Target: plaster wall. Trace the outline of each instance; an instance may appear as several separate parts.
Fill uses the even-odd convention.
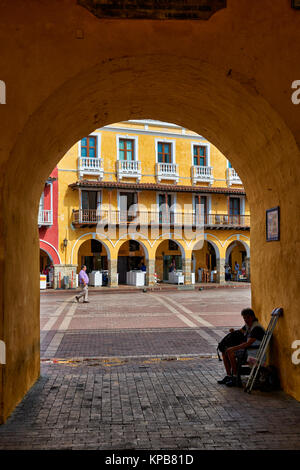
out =
[[[0,23],[0,42],[3,46],[0,59],[1,80],[6,84],[6,104],[0,107],[1,133],[0,166],[0,269],[3,276],[0,281],[0,338],[6,342],[7,364],[0,366],[0,422],[5,420],[39,375],[39,281],[31,273],[39,270],[38,230],[36,225],[39,198],[48,175],[67,150],[83,136],[104,125],[129,119],[150,117],[179,124],[204,136],[228,157],[244,182],[251,210],[252,304],[263,324],[267,324],[272,308],[280,306],[284,307],[284,315],[276,329],[270,357],[279,368],[284,391],[300,400],[300,366],[291,362],[291,343],[300,337],[299,311],[300,307],[299,280],[300,271],[295,261],[300,255],[299,225],[300,135],[300,108],[291,102],[291,83],[299,77],[300,50],[298,46],[300,31],[300,13],[290,7],[290,1],[252,0],[250,9],[248,0],[228,0],[226,8],[218,12],[207,21],[161,21],[99,20],[72,0],[42,2],[17,0],[2,3]],[[265,210],[279,204],[281,211],[281,241],[268,243],[265,238]],[[17,277],[23,281],[13,297],[11,291]],[[24,182],[29,183],[24,194]]]

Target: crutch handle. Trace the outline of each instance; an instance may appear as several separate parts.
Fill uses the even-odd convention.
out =
[[[283,316],[283,308],[276,308],[272,311],[271,316],[279,316],[277,317]]]

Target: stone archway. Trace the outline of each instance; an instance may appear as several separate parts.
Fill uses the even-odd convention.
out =
[[[148,251],[144,244],[139,241],[132,239],[124,241],[119,247],[118,252],[118,261],[117,265],[118,279],[118,284],[137,285],[146,285],[146,270],[145,270],[143,275],[140,275],[138,279],[137,276],[134,276],[135,272],[142,270],[142,264],[146,268],[146,264],[149,258]]]
[[[1,185],[0,202],[2,207],[0,240],[2,249],[1,268],[4,275],[0,285],[0,298],[3,305],[0,322],[0,335],[6,343],[7,363],[1,367],[0,381],[1,397],[0,422],[5,419],[39,375],[39,285],[28,274],[28,265],[38,273],[38,235],[36,225],[39,197],[48,174],[68,149],[83,136],[106,124],[123,120],[148,117],[176,123],[202,134],[227,156],[243,181],[251,207],[252,283],[253,306],[264,324],[268,323],[270,311],[277,306],[284,306],[285,316],[275,334],[273,359],[280,369],[283,389],[300,399],[300,373],[290,361],[290,348],[300,323],[296,313],[300,308],[299,277],[293,261],[299,250],[299,146],[300,125],[296,107],[290,101],[290,81],[297,77],[300,52],[294,35],[299,33],[300,16],[284,2],[279,6],[270,1],[264,10],[258,3],[249,9],[247,2],[228,1],[228,6],[198,28],[195,23],[177,22],[136,22],[132,29],[127,22],[100,21],[72,1],[36,3],[30,0],[26,4],[19,3],[17,16],[14,3],[6,3],[0,20],[7,50],[2,56],[8,103],[0,108],[3,119],[3,136],[1,150]],[[265,214],[267,209],[279,205],[281,209],[281,241],[267,244],[265,237]],[[10,296],[10,288],[17,276],[24,280],[15,296]],[[281,34],[269,41],[267,31],[273,31],[280,27]],[[24,23],[23,18],[29,8],[31,12],[30,22]],[[289,50],[289,57],[278,56],[278,50]],[[24,313],[22,317],[14,315],[21,305]],[[78,23],[83,25],[79,36],[75,28]],[[275,67],[285,72],[273,76]],[[147,42],[147,53],[141,52]],[[28,183],[24,193],[24,181]]]
[[[225,280],[240,280],[238,274],[243,276],[243,280],[247,280],[250,281],[250,248],[247,243],[238,239],[233,241],[227,246],[225,258],[225,263],[230,269],[227,276],[225,276]],[[239,273],[237,273],[235,267],[238,262]]]
[[[82,242],[78,250],[77,261],[77,271],[79,272],[82,265],[86,265],[87,269],[86,271],[88,275],[93,271],[101,271],[103,274],[102,279],[107,285],[108,281],[108,255],[106,246],[99,240],[92,238]]]
[[[40,273],[42,273],[46,267],[47,266],[50,264],[53,264],[53,261],[51,256],[45,249],[41,248],[40,249]]]
[[[222,267],[220,260],[220,250],[216,242],[213,241],[206,236],[204,242],[196,243],[193,248],[193,269],[195,273],[195,277],[198,282],[220,282],[220,271]]]
[[[185,269],[185,251],[182,245],[176,240],[168,239],[164,238],[157,244],[155,252],[155,272],[158,279],[162,282],[169,282],[169,274],[170,270],[179,271],[184,273]]]

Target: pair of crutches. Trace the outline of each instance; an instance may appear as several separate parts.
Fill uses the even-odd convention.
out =
[[[252,368],[244,391],[248,393],[252,393],[251,392],[260,368],[263,362],[265,354],[271,338],[278,319],[279,317],[283,315],[283,308],[277,308],[272,311],[270,321],[263,338],[259,347],[255,364]]]

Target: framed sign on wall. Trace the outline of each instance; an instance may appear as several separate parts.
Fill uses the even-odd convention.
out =
[[[277,207],[266,210],[266,241],[276,241],[280,240],[280,209],[278,205]]]
[[[291,0],[292,8],[296,9],[300,9],[300,0]]]

